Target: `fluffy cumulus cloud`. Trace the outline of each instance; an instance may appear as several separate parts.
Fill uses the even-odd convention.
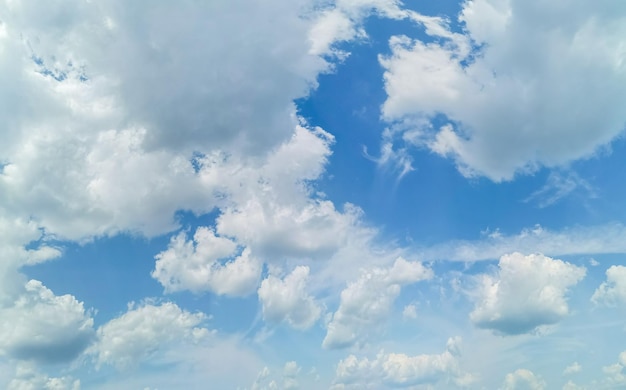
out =
[[[539,254],[525,256],[519,253],[502,256],[499,262],[497,271],[494,275],[484,274],[479,277],[477,289],[471,293],[475,302],[475,308],[470,314],[470,320],[479,327],[493,330],[501,334],[510,335],[531,332],[543,325],[555,324],[569,313],[566,295],[569,289],[583,279],[587,269]]]
[[[626,33],[626,6],[618,1],[599,5],[577,1],[554,2],[547,7],[541,0],[470,0],[462,3],[459,19],[460,28],[450,28],[451,21],[431,18],[429,24],[423,23],[428,37],[422,40],[401,36],[390,38],[391,54],[381,57],[380,61],[385,70],[385,88],[388,96],[383,106],[383,116],[389,121],[398,123],[404,141],[453,158],[464,176],[483,175],[497,181],[511,179],[515,173],[531,172],[542,166],[562,166],[573,160],[592,155],[600,146],[607,144],[623,131],[626,118],[624,107],[626,92],[620,86],[626,82],[626,54],[623,37]],[[443,124],[430,121],[440,115],[444,116]]]
[[[626,267],[622,266],[611,266],[606,272],[607,279],[597,289],[591,298],[594,303],[602,303],[613,306],[626,303]]]
[[[93,321],[89,312],[85,310],[83,304],[70,295],[57,296],[40,282],[36,280],[30,280],[24,287],[22,292],[16,297],[13,304],[0,308],[0,349],[4,355],[16,359],[46,363],[68,362],[77,357],[92,341],[94,336]]]
[[[405,354],[380,352],[374,359],[361,358],[351,355],[339,362],[337,366],[333,389],[353,389],[391,387],[395,388],[429,384],[435,385],[463,387],[468,381],[469,375],[461,373],[458,364],[460,338],[452,338],[448,340],[447,350],[440,354],[410,356]]]
[[[294,328],[305,329],[313,325],[321,315],[322,310],[319,304],[307,292],[307,282],[310,272],[309,267],[303,266],[298,266],[288,275],[281,279],[271,275],[262,282],[257,294],[262,307],[263,316],[266,321],[273,322],[285,322],[294,327]]]
[[[506,375],[503,386],[502,385],[502,390],[542,390],[546,389],[546,383],[539,377],[535,375],[532,371],[525,369],[519,369],[515,371]]]
[[[97,332],[97,341],[87,352],[94,357],[98,366],[105,364],[112,365],[119,369],[128,369],[154,354],[160,349],[172,343],[188,342],[193,343],[201,340],[209,335],[209,331],[201,326],[206,317],[201,313],[190,313],[179,308],[176,304],[167,302],[159,305],[145,303],[137,306],[129,305],[129,310],[119,317],[113,319],[99,328]]]
[[[192,240],[187,240],[185,233],[181,233],[171,239],[168,249],[160,253],[156,257],[157,261],[152,276],[164,286],[167,292],[172,292],[184,289],[196,292],[209,291],[221,294],[237,296],[246,295],[254,291],[260,277],[261,266],[257,260],[252,257],[248,249],[243,249],[240,254],[236,255],[238,249],[236,244],[230,239],[216,236],[210,228],[200,227],[196,231]],[[219,260],[233,258],[223,264]]]
[[[400,294],[402,286],[429,279],[433,277],[432,271],[418,262],[411,262],[399,257],[389,268],[374,268],[363,272],[359,279],[349,284],[341,293],[340,304],[327,326],[327,333],[322,344],[326,348],[344,348],[363,341],[373,332],[379,329],[385,322],[390,313],[396,299]]]

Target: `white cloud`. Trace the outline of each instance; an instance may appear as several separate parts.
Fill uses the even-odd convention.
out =
[[[531,371],[526,369],[519,369],[514,372],[506,375],[502,390],[520,390],[524,389],[533,390],[542,390],[546,388],[546,384],[544,380],[537,376]]]
[[[340,305],[327,326],[327,333],[322,345],[326,348],[344,348],[364,340],[370,333],[374,332],[385,322],[396,299],[400,294],[402,286],[434,277],[432,271],[418,262],[411,262],[399,257],[390,268],[377,268],[363,271],[361,277],[355,282],[350,283],[341,293]]]
[[[83,304],[70,295],[57,296],[39,281],[30,279],[12,304],[0,308],[0,351],[8,357],[42,363],[54,363],[71,361],[79,355],[92,341],[94,336],[93,323],[90,313],[85,311]]]
[[[577,362],[575,362],[565,368],[563,372],[564,375],[569,375],[578,373],[582,370],[582,366]]]
[[[258,292],[259,299],[261,303],[263,316],[266,321],[275,322],[286,322],[295,328],[302,329],[306,329],[312,326],[320,316],[322,311],[318,303],[315,302],[314,298],[307,293],[307,281],[309,277],[309,267],[303,266],[298,266],[291,273],[281,280],[275,276],[271,275],[262,282]]]
[[[385,70],[385,88],[388,96],[383,106],[383,117],[392,122],[421,118],[431,119],[442,113],[450,121],[438,130],[428,126],[417,129],[423,136],[416,138],[419,146],[426,146],[436,153],[454,158],[461,172],[466,176],[483,175],[497,181],[511,179],[515,173],[529,173],[541,166],[563,166],[573,160],[590,156],[600,147],[607,144],[622,132],[626,116],[624,108],[626,93],[620,86],[626,82],[626,52],[622,49],[625,32],[626,7],[619,3],[602,5],[558,2],[545,9],[541,0],[471,0],[463,3],[459,18],[464,28],[462,35],[451,33],[446,20],[432,20],[425,28],[428,38],[424,40],[393,36],[390,41],[392,54],[382,57],[380,61]],[[469,51],[472,45],[480,47]]]
[[[94,356],[97,366],[108,364],[112,365],[119,369],[125,369],[135,366],[141,361],[150,357],[169,344],[187,342],[197,342],[208,336],[209,330],[200,326],[206,317],[200,313],[190,313],[179,308],[176,304],[167,302],[159,305],[145,303],[138,306],[129,305],[129,310],[119,317],[113,319],[99,328],[97,332],[97,343],[88,350]]]
[[[540,254],[536,254],[525,256],[519,253],[514,253],[500,258],[498,271],[494,275],[484,274],[478,278],[478,286],[471,294],[476,306],[469,316],[473,323],[482,328],[491,329],[499,333],[509,335],[531,332],[543,325],[555,324],[569,313],[566,295],[569,289],[583,279],[587,270],[557,259],[553,259]]]
[[[613,265],[606,272],[607,280],[598,287],[594,293],[591,299],[596,304],[602,303],[613,306],[619,304],[626,303],[626,266],[617,266]]]
[[[221,295],[241,296],[250,294],[255,290],[259,280],[261,271],[261,263],[250,254],[249,249],[243,249],[240,254],[236,256],[238,248],[236,243],[227,238],[216,236],[214,231],[205,227],[199,227],[196,231],[192,240],[187,240],[184,231],[171,239],[168,249],[155,256],[157,260],[152,276],[162,284],[167,292],[172,292],[182,290],[188,290],[196,292],[211,291]],[[219,261],[223,259],[231,259],[223,264]]]
[[[350,355],[338,363],[334,383],[336,389],[355,388],[407,387],[420,384],[444,384],[462,386],[461,381],[466,377],[460,370],[458,364],[458,350],[459,338],[450,338],[448,342],[448,348],[441,354],[411,356],[404,354],[380,352],[375,359],[358,358],[354,355]]]

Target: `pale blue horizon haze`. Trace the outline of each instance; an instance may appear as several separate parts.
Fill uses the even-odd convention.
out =
[[[10,389],[241,389],[503,389],[626,389],[626,141],[626,4],[621,1],[533,0],[266,0],[159,1],[83,0],[48,1],[0,0],[0,297],[0,387]]]

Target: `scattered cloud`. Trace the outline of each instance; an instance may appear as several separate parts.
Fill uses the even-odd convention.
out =
[[[606,272],[607,280],[598,287],[591,298],[592,302],[598,304],[602,303],[611,306],[622,304],[626,304],[626,266],[617,266],[613,265]]]
[[[344,348],[363,341],[371,332],[375,332],[387,319],[394,303],[401,291],[402,286],[433,278],[433,272],[418,262],[411,262],[399,257],[390,268],[376,268],[363,271],[361,276],[357,281],[349,283],[347,287],[341,292],[341,298],[339,307],[333,315],[327,326],[327,333],[322,345],[326,348]]]

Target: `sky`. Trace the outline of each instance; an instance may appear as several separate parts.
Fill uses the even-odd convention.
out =
[[[626,4],[621,0],[590,1],[580,0],[279,0],[149,1],[97,0],[0,0],[0,387],[13,390],[316,389],[618,389],[626,387],[626,173]]]

